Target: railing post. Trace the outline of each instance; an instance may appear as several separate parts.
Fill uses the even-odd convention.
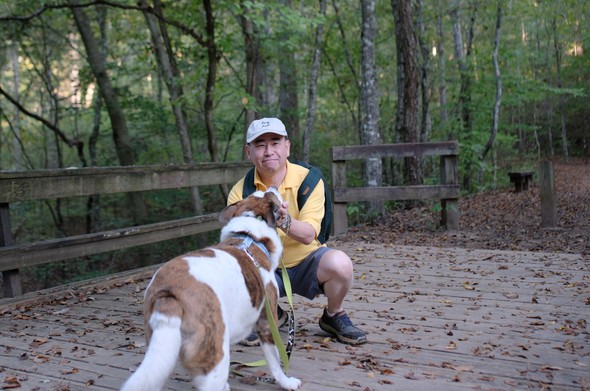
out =
[[[442,209],[441,214],[441,223],[449,230],[458,230],[459,226],[458,198],[453,198],[451,199],[441,199],[441,205]],[[443,155],[440,159],[440,172],[442,184],[449,185],[458,185],[458,164],[456,155]]]
[[[0,247],[9,246],[15,243],[12,235],[10,222],[9,205],[8,203],[0,203]],[[21,283],[18,269],[2,271],[4,290],[4,298],[22,295]]]
[[[543,160],[540,164],[540,181],[541,215],[541,227],[555,227],[557,224],[557,218],[555,196],[555,182],[553,162],[549,160]]]
[[[347,211],[347,202],[337,202],[334,196],[331,198],[334,200],[333,205],[334,209],[333,224],[333,235],[345,234],[348,230]],[[332,159],[333,159],[331,167],[332,185],[332,189],[343,188],[347,187],[346,168],[346,160],[334,160],[334,155],[332,151]]]

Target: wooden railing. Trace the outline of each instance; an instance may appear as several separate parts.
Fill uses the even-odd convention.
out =
[[[120,229],[28,243],[16,244],[12,235],[9,210],[10,203],[37,200],[43,200],[103,194],[122,193],[228,184],[232,184],[240,179],[252,164],[247,162],[237,163],[205,163],[193,165],[175,166],[170,165],[46,170],[19,172],[0,172],[0,270],[3,276],[4,297],[14,297],[22,294],[19,272],[20,268],[43,264],[121,249],[202,233],[220,228],[217,213]]]
[[[247,162],[232,163],[205,163],[188,166],[144,166],[46,170],[19,172],[0,172],[0,269],[3,277],[4,297],[12,297],[22,294],[19,269],[44,264],[148,244],[210,231],[221,227],[217,213],[87,234],[27,243],[14,243],[9,211],[10,203],[105,194],[122,193],[228,184],[236,183],[252,164]],[[457,201],[460,194],[457,171],[458,142],[332,147],[332,173],[334,212],[334,234],[347,232],[348,224],[346,210],[348,202],[375,200],[401,200],[440,199],[442,208],[442,222],[450,229],[458,229],[458,216]],[[351,188],[346,185],[346,161],[371,158],[419,156],[440,156],[440,169],[441,185],[371,187]]]
[[[347,210],[347,203],[361,201],[410,200],[441,200],[442,224],[451,230],[458,229],[458,211],[457,202],[460,195],[460,188],[458,182],[458,164],[457,160],[459,148],[457,141],[448,142],[391,144],[354,146],[341,146],[332,148],[332,176],[334,211],[334,234],[346,233],[348,229]],[[391,157],[397,158],[414,157],[420,158],[427,156],[440,156],[440,184],[434,185],[402,186],[360,187],[355,188],[347,187],[346,161]]]

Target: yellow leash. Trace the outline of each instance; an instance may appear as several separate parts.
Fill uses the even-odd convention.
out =
[[[282,365],[286,374],[289,370],[289,361],[294,343],[295,324],[294,319],[294,311],[292,289],[289,276],[284,262],[284,258],[281,254],[281,273],[286,296],[290,307],[289,326],[289,335],[287,347],[283,343],[277,325],[273,316],[269,301],[266,297],[264,302],[267,319],[273,340],[278,350]],[[231,364],[234,365],[249,367],[257,367],[267,365],[265,358],[257,361],[246,363],[232,361]],[[256,377],[256,380],[266,382],[274,382],[274,379],[263,377]],[[244,377],[245,375],[232,368],[231,372],[238,376]],[[283,247],[289,232],[290,224],[285,233],[285,237],[283,240]]]

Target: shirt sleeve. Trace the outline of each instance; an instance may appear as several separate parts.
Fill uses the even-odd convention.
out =
[[[242,196],[244,183],[245,178],[243,178],[237,182],[232,188],[229,193],[227,201],[227,205],[230,205],[242,200]]]

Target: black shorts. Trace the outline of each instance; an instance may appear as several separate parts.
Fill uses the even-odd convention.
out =
[[[328,247],[320,247],[309,255],[298,265],[287,269],[291,284],[292,289],[292,293],[300,295],[312,300],[320,294],[324,294],[322,287],[319,286],[317,275],[318,266],[321,258],[327,251],[332,249]],[[286,296],[282,278],[282,266],[276,269],[276,277],[279,289],[280,298]]]

